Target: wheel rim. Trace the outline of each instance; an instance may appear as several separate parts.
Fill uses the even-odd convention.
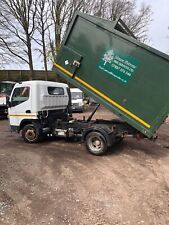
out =
[[[35,129],[31,128],[30,128],[26,130],[25,135],[26,139],[30,141],[33,141],[36,137],[36,133]]]
[[[102,139],[98,137],[91,137],[90,139],[89,137],[88,145],[90,149],[94,152],[97,152],[101,150],[103,146]]]

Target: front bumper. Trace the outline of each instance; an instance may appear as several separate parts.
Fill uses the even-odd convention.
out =
[[[80,105],[76,106],[78,105],[72,105],[72,111],[83,111],[83,106],[78,106]]]

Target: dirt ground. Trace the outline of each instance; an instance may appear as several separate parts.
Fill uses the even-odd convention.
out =
[[[83,144],[75,142],[66,142],[63,140],[48,140],[42,143],[36,144],[26,144],[16,133],[11,133],[7,120],[0,120],[0,225],[108,225],[165,225],[169,224],[169,126],[166,122],[159,130],[159,138],[155,143],[148,140],[138,141],[132,138],[127,139],[112,149],[107,155],[100,157],[93,156],[88,153]],[[112,117],[111,113],[102,108],[95,117],[108,118]],[[83,114],[75,114],[75,116],[82,118]]]

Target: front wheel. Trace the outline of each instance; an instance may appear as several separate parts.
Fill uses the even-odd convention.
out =
[[[85,141],[86,145],[86,146],[88,150],[91,154],[99,156],[105,154],[108,148],[106,142],[106,141],[104,137],[101,133],[97,132],[90,132],[86,137]]]
[[[39,127],[33,124],[27,124],[29,125],[25,125],[22,131],[22,136],[25,142],[30,143],[38,143],[36,142],[40,141],[41,137],[39,128],[37,128]]]

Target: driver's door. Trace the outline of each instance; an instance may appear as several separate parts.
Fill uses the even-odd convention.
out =
[[[30,116],[31,110],[31,93],[30,88],[28,85],[23,87],[15,87],[10,98],[10,106],[8,110],[9,118],[11,127],[12,126],[19,126],[21,121],[25,118],[23,117],[27,118],[29,114]]]

